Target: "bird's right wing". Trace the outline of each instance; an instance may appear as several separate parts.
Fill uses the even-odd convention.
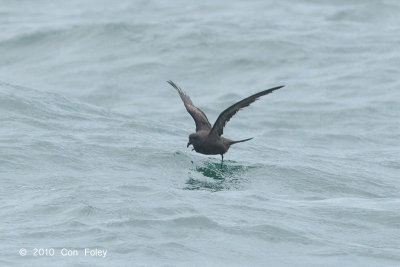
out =
[[[195,106],[193,104],[189,96],[184,93],[181,88],[176,85],[175,83],[170,80],[169,79],[168,83],[175,88],[178,92],[183,102],[185,107],[188,112],[193,118],[195,122],[196,126],[196,132],[202,130],[210,130],[211,126],[204,112]]]
[[[275,90],[282,88],[284,86],[280,86],[265,90],[250,96],[240,101],[226,109],[221,113],[214,124],[212,129],[211,130],[209,135],[220,136],[223,134],[223,129],[225,125],[230,119],[233,116],[241,109],[248,106],[252,103],[254,102],[260,97],[267,94],[271,93]]]

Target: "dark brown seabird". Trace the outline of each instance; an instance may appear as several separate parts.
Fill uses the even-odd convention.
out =
[[[189,96],[184,93],[180,87],[170,80],[167,82],[177,90],[182,100],[187,111],[194,119],[196,126],[196,133],[189,134],[189,140],[187,147],[193,144],[193,148],[196,152],[208,155],[215,155],[220,154],[222,158],[221,163],[221,170],[223,165],[223,156],[228,150],[232,144],[234,144],[251,140],[251,138],[235,141],[222,137],[224,125],[241,109],[248,106],[257,100],[262,96],[271,93],[275,90],[282,88],[284,86],[279,86],[259,92],[244,99],[224,110],[219,116],[212,127],[203,111],[202,111],[193,104]]]

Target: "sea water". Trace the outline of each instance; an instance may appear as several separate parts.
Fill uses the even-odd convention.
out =
[[[0,5],[0,235],[0,265],[5,266],[399,266],[400,257],[400,2],[393,0],[297,1],[13,1],[1,0]],[[220,156],[204,156],[186,148],[188,136],[195,128],[177,93],[166,81],[170,79],[177,83],[207,115],[212,125],[222,110],[253,93],[279,85],[285,86],[237,113],[226,125],[223,136],[236,140],[253,137],[251,141],[234,145],[225,156],[223,170],[219,168]]]

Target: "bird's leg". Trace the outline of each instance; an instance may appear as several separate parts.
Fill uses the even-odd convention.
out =
[[[222,170],[223,164],[223,154],[221,154],[222,159],[221,162],[221,167],[220,167],[222,171],[223,169]]]

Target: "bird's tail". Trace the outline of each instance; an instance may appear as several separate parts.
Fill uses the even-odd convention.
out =
[[[249,139],[245,139],[236,141],[232,141],[231,140],[230,145],[242,142],[248,141],[254,138],[247,138]]]

